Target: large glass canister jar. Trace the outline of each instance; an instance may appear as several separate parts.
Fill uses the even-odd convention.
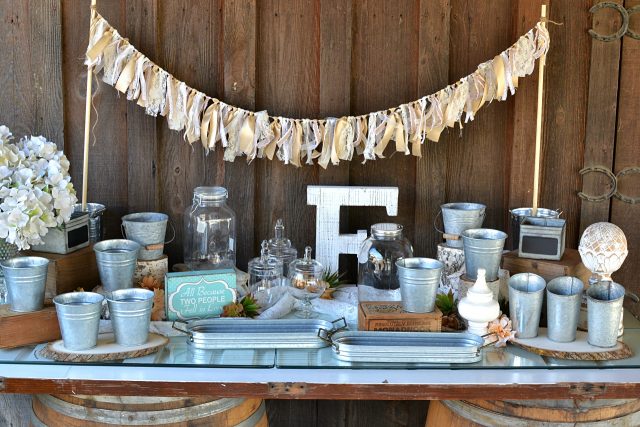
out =
[[[402,225],[390,223],[380,223],[371,226],[371,236],[363,242],[358,255],[358,293],[359,301],[401,301],[396,265],[397,260],[414,256],[411,243],[403,235],[403,229]]]
[[[203,270],[227,268],[234,268],[236,260],[236,216],[234,212],[227,204],[227,190],[222,187],[196,187],[194,191],[192,206],[187,209],[184,216],[184,261],[191,270]]]

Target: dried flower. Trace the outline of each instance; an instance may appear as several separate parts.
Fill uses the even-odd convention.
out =
[[[515,337],[516,331],[512,331],[512,322],[506,315],[502,314],[498,319],[494,320],[489,323],[488,332],[496,336],[497,340],[495,344],[496,347],[504,347],[508,341],[512,341]]]

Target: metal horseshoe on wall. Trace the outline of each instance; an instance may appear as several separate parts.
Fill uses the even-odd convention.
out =
[[[617,191],[617,181],[616,177],[608,168],[601,166],[589,166],[591,167],[586,167],[580,170],[579,173],[582,176],[588,173],[601,173],[607,176],[611,183],[611,188],[608,193],[597,196],[592,195],[588,195],[581,191],[577,194],[581,199],[593,202],[600,202],[605,201],[611,198]]]
[[[626,35],[633,38],[637,40],[640,40],[640,33],[638,33],[629,28],[627,28]],[[627,9],[627,15],[629,16],[636,13],[640,13],[640,4],[629,9]]]
[[[602,2],[592,6],[589,12],[593,14],[602,9],[608,8],[616,10],[620,15],[622,19],[622,23],[617,32],[607,35],[598,34],[594,29],[589,29],[588,32],[593,38],[605,42],[611,42],[619,39],[626,35],[637,40],[640,40],[640,33],[638,33],[629,28],[630,15],[640,12],[640,5],[627,9],[626,9],[617,3],[611,2]]]
[[[622,201],[627,203],[634,204],[640,203],[640,197],[631,197],[621,194],[617,189],[617,181],[616,183],[616,190],[613,196]],[[616,176],[616,181],[626,175],[635,174],[640,174],[640,167],[628,167],[620,171]]]
[[[632,197],[621,194],[618,190],[618,181],[626,175],[640,174],[640,166],[623,168],[617,175],[614,175],[612,171],[603,166],[589,166],[580,170],[579,173],[582,176],[588,173],[601,173],[607,176],[611,183],[611,189],[605,194],[594,196],[596,195],[588,195],[581,191],[577,194],[581,199],[593,202],[602,202],[614,197],[626,203],[633,204],[640,204],[640,196],[636,197]]]

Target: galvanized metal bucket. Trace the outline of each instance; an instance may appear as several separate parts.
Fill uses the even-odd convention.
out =
[[[89,214],[89,242],[93,244],[101,241],[104,237],[104,223],[102,218],[107,208],[103,204],[95,203],[88,203],[85,212]],[[79,212],[83,212],[81,203],[75,205],[75,211]]]
[[[111,292],[120,289],[132,288],[133,284],[133,280],[138,254],[141,247],[138,243],[130,240],[119,239],[101,241],[94,245],[94,249],[101,282],[105,290]]]
[[[588,343],[595,346],[602,347],[612,347],[616,345],[622,312],[622,308],[625,291],[622,286],[614,282],[601,282],[589,287],[586,292],[587,296],[588,316]]]
[[[136,288],[130,289],[122,289],[111,292],[106,297],[117,344],[124,346],[132,346],[144,344],[148,338],[150,319],[153,302],[154,292],[146,289]]]
[[[510,210],[511,222],[511,228],[510,233],[512,240],[510,249],[514,250],[519,248],[520,236],[520,226],[525,219],[532,216],[533,208],[527,207],[525,208],[518,208]],[[557,210],[542,208],[538,208],[535,217],[548,218],[559,218],[563,211],[556,209]]]
[[[550,280],[547,285],[547,330],[548,338],[557,342],[571,342],[576,339],[576,335],[584,286],[583,281],[574,277],[564,276]]]
[[[8,293],[10,306],[10,310],[16,312],[31,312],[41,310],[44,306],[45,289],[49,262],[46,258],[32,256],[30,257],[19,257],[6,260],[0,261],[0,265],[3,271]]]
[[[441,273],[444,267],[443,263],[434,259],[426,258],[406,258],[396,261],[397,271],[402,301],[403,310],[407,312],[422,313],[426,313],[434,311],[435,307],[436,296],[439,284]]]
[[[486,205],[475,203],[449,203],[441,205],[441,209],[434,221],[435,230],[441,233],[446,240],[447,245],[451,247],[461,248],[463,244],[459,237],[466,229],[476,229],[481,227],[485,217]],[[437,218],[442,214],[444,226],[444,233],[436,225]]]
[[[465,259],[466,275],[470,280],[477,280],[477,270],[483,267],[486,271],[486,281],[491,282],[497,280],[501,258],[507,234],[498,230],[479,228],[465,230],[462,234]]]
[[[54,298],[58,320],[65,348],[76,351],[89,349],[97,346],[97,341],[102,304],[104,297],[100,294],[89,292],[73,292],[59,295]]]
[[[546,283],[542,277],[532,273],[520,273],[511,277],[508,282],[509,290],[509,302],[510,318],[513,324],[513,328],[516,332],[517,338],[532,338],[537,337],[540,320]]]
[[[135,241],[141,245],[141,249],[138,256],[139,260],[155,260],[161,257],[163,253],[164,245],[171,242],[175,237],[175,230],[172,225],[173,232],[173,236],[169,241],[165,242],[165,237],[167,225],[169,218],[165,213],[145,212],[143,213],[133,213],[122,217],[122,233],[125,238]]]

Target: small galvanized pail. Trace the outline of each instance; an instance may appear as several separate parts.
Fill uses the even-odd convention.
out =
[[[477,280],[477,270],[483,267],[486,271],[486,282],[492,282],[497,280],[502,253],[507,234],[498,230],[478,228],[465,230],[462,234],[465,260],[466,276],[471,280]]]
[[[151,312],[153,303],[154,292],[146,289],[136,288],[130,289],[122,289],[114,291],[107,295],[107,301],[117,344],[124,346],[132,346],[144,344],[147,340],[148,336]]]
[[[16,312],[31,312],[41,310],[44,306],[45,291],[49,260],[45,258],[32,256],[33,257],[19,257],[1,261],[0,265],[3,271],[8,293],[10,306],[10,310]]]
[[[139,243],[142,247],[138,256],[140,260],[155,260],[161,257],[163,253],[164,245],[171,242],[175,237],[175,229],[173,229],[173,236],[169,241],[165,242],[166,229],[169,218],[165,213],[145,212],[143,213],[134,213],[122,217],[122,232],[124,237]]]
[[[104,290],[111,292],[120,289],[132,288],[133,284],[133,278],[135,271],[138,254],[140,249],[140,245],[134,241],[121,239],[114,239],[112,240],[105,240],[93,245],[100,277]]]
[[[463,245],[460,240],[460,236],[466,229],[474,229],[482,227],[485,216],[486,205],[475,203],[448,203],[441,206],[441,210],[436,217],[434,221],[435,230],[441,233],[446,240],[447,245],[451,247],[461,248]],[[442,214],[444,226],[444,232],[438,229],[436,222],[439,215]]]
[[[537,337],[540,320],[546,283],[542,277],[532,273],[520,273],[511,277],[508,282],[509,292],[509,302],[510,318],[513,323],[513,328],[516,332],[517,338],[532,338]]]
[[[512,239],[511,250],[515,250],[519,248],[520,236],[520,226],[525,219],[532,216],[533,208],[527,207],[525,208],[518,208],[510,210],[511,224],[511,228],[510,232]],[[542,208],[538,208],[535,217],[546,218],[559,218],[563,211]]]
[[[436,296],[442,271],[444,266],[441,262],[434,259],[426,258],[405,258],[396,261],[397,271],[402,301],[403,310],[407,312],[418,313],[428,313],[434,311],[435,307]]]
[[[103,204],[95,203],[88,203],[85,212],[89,214],[89,242],[92,244],[96,243],[102,240],[104,236],[104,223],[102,218],[107,208]],[[77,203],[73,209],[77,212],[83,212],[81,203]]]
[[[578,323],[584,285],[582,281],[574,277],[565,276],[556,278],[548,282],[547,287],[547,330],[548,338],[557,342],[573,342],[576,338],[576,334]]]
[[[601,282],[591,286],[586,290],[588,311],[588,343],[595,346],[602,347],[612,347],[616,345],[622,312],[622,308],[625,291],[622,286],[614,282]]]
[[[97,341],[102,304],[104,297],[100,294],[89,292],[72,292],[56,296],[53,300],[55,304],[58,319],[65,348],[76,351],[89,349],[97,346]]]

